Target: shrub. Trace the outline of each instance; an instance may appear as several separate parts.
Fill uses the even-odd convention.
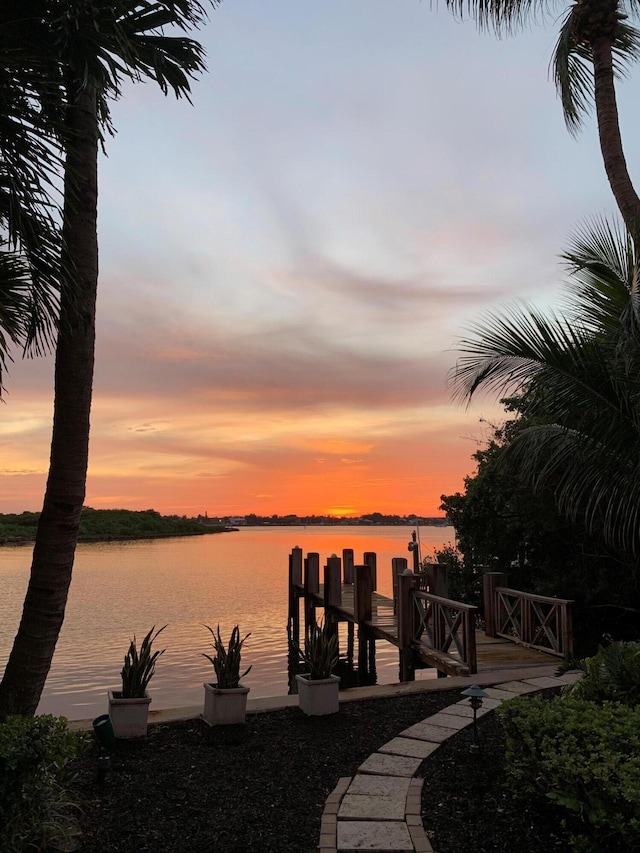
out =
[[[68,841],[75,831],[74,814],[76,807],[67,794],[64,786],[72,776],[69,762],[84,750],[86,743],[85,735],[68,730],[66,719],[44,715],[31,718],[12,716],[0,724],[0,852],[5,853],[22,853],[28,849],[42,850]]]
[[[573,685],[567,688],[567,694],[594,702],[617,701],[633,707],[640,704],[640,642],[613,642],[605,646],[600,646],[596,655],[577,661],[572,662],[571,666],[584,672],[582,678]]]
[[[570,831],[573,850],[624,853],[640,849],[640,708],[630,708],[617,703],[598,704],[580,699],[558,697],[549,702],[538,696],[533,699],[514,699],[498,710],[506,734],[506,763],[508,779],[524,797],[545,796],[565,811],[566,817],[562,824]]]

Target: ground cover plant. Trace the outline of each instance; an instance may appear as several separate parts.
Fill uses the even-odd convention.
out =
[[[68,730],[65,720],[48,715],[32,718],[12,716],[0,724],[0,852],[5,853],[24,853],[31,850],[59,849],[73,837],[77,829],[77,802],[81,797],[72,798],[68,789],[72,776],[71,762],[86,748],[86,737]]]
[[[571,697],[558,697],[548,703],[541,699],[516,699],[504,705],[498,713],[506,734],[507,777],[519,794],[528,799],[548,798],[563,811],[563,819],[571,836],[571,849],[579,851],[622,853],[640,849],[640,709],[613,702],[596,703]]]

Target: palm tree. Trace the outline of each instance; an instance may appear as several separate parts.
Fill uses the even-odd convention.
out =
[[[562,24],[553,59],[554,78],[560,95],[567,126],[572,133],[578,132],[589,109],[595,104],[601,151],[607,176],[618,207],[628,230],[636,239],[640,234],[640,200],[629,175],[624,154],[619,124],[615,85],[615,77],[624,76],[629,67],[640,55],[640,32],[626,21],[628,16],[639,17],[640,4],[633,0],[577,0],[567,11]],[[558,9],[559,3],[548,0],[446,0],[448,7],[458,16],[468,11],[481,28],[493,27],[498,34],[508,34],[525,26],[532,19],[542,17]]]
[[[54,417],[49,474],[33,554],[31,573],[20,624],[0,687],[0,718],[11,713],[34,714],[48,673],[62,623],[71,578],[81,510],[85,496],[94,357],[95,318],[98,271],[97,214],[98,181],[97,176],[98,147],[105,132],[112,131],[108,103],[120,95],[123,80],[155,80],[165,93],[171,89],[177,97],[190,95],[190,79],[204,68],[202,46],[188,37],[165,37],[163,28],[175,26],[183,30],[203,23],[206,9],[195,0],[20,0],[8,25],[29,29],[33,46],[41,46],[53,79],[64,78],[66,109],[62,137],[65,155],[64,205],[62,232],[62,273],[72,277],[72,286],[62,286],[59,330],[56,349]]]
[[[545,316],[534,308],[521,306],[485,317],[474,327],[475,336],[461,341],[459,358],[452,377],[455,393],[468,401],[480,388],[502,394],[518,389],[524,396],[521,411],[543,422],[521,431],[502,457],[509,468],[536,489],[552,488],[559,510],[573,520],[582,519],[590,532],[597,532],[624,557],[637,559],[640,548],[640,506],[637,497],[640,492],[640,294],[638,288],[640,270],[635,245],[629,234],[600,220],[578,233],[564,258],[572,276],[567,307],[562,316]]]

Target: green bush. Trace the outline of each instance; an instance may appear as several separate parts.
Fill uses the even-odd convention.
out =
[[[45,715],[32,718],[13,716],[0,723],[0,853],[22,853],[29,850],[44,850],[63,843],[73,835],[75,827],[74,814],[76,808],[65,791],[65,785],[71,777],[70,761],[83,751],[86,741],[85,736],[68,730],[66,719]]]
[[[600,704],[570,697],[557,697],[550,702],[538,697],[532,699],[519,698],[506,703],[498,711],[506,736],[506,763],[508,782],[523,797],[543,796],[555,803],[567,815],[563,823],[571,836],[572,848],[576,851],[601,851],[605,853],[629,853],[640,848],[640,707],[632,708],[616,703]]]
[[[618,641],[599,647],[597,654],[579,661],[572,662],[571,666],[583,671],[583,676],[579,681],[567,689],[567,693],[575,697],[597,702],[616,701],[633,707],[640,704],[640,643]]]

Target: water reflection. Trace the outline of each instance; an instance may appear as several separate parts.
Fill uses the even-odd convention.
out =
[[[202,683],[210,678],[210,665],[200,654],[208,649],[209,635],[203,625],[220,623],[222,634],[229,633],[237,622],[243,634],[252,631],[243,653],[243,664],[254,666],[247,680],[254,697],[284,695],[289,688],[289,653],[287,641],[287,558],[294,545],[319,553],[322,561],[345,548],[353,548],[359,562],[365,550],[378,553],[378,591],[392,596],[391,557],[406,556],[411,529],[402,527],[352,528],[286,528],[247,528],[234,533],[183,539],[99,543],[79,545],[65,621],[39,710],[81,719],[95,716],[105,711],[107,690],[118,686],[123,659],[132,635],[143,636],[152,625],[169,624],[163,635],[167,650],[158,663],[157,673],[150,687],[155,709],[202,704]],[[11,546],[0,548],[0,669],[4,666],[19,622],[31,560],[31,549]],[[370,682],[391,683],[398,681],[398,651],[387,643],[378,643],[374,658],[359,668],[345,625],[340,625],[340,646],[343,653],[339,671],[344,685]],[[420,531],[425,556],[454,538],[449,528],[426,528]]]

